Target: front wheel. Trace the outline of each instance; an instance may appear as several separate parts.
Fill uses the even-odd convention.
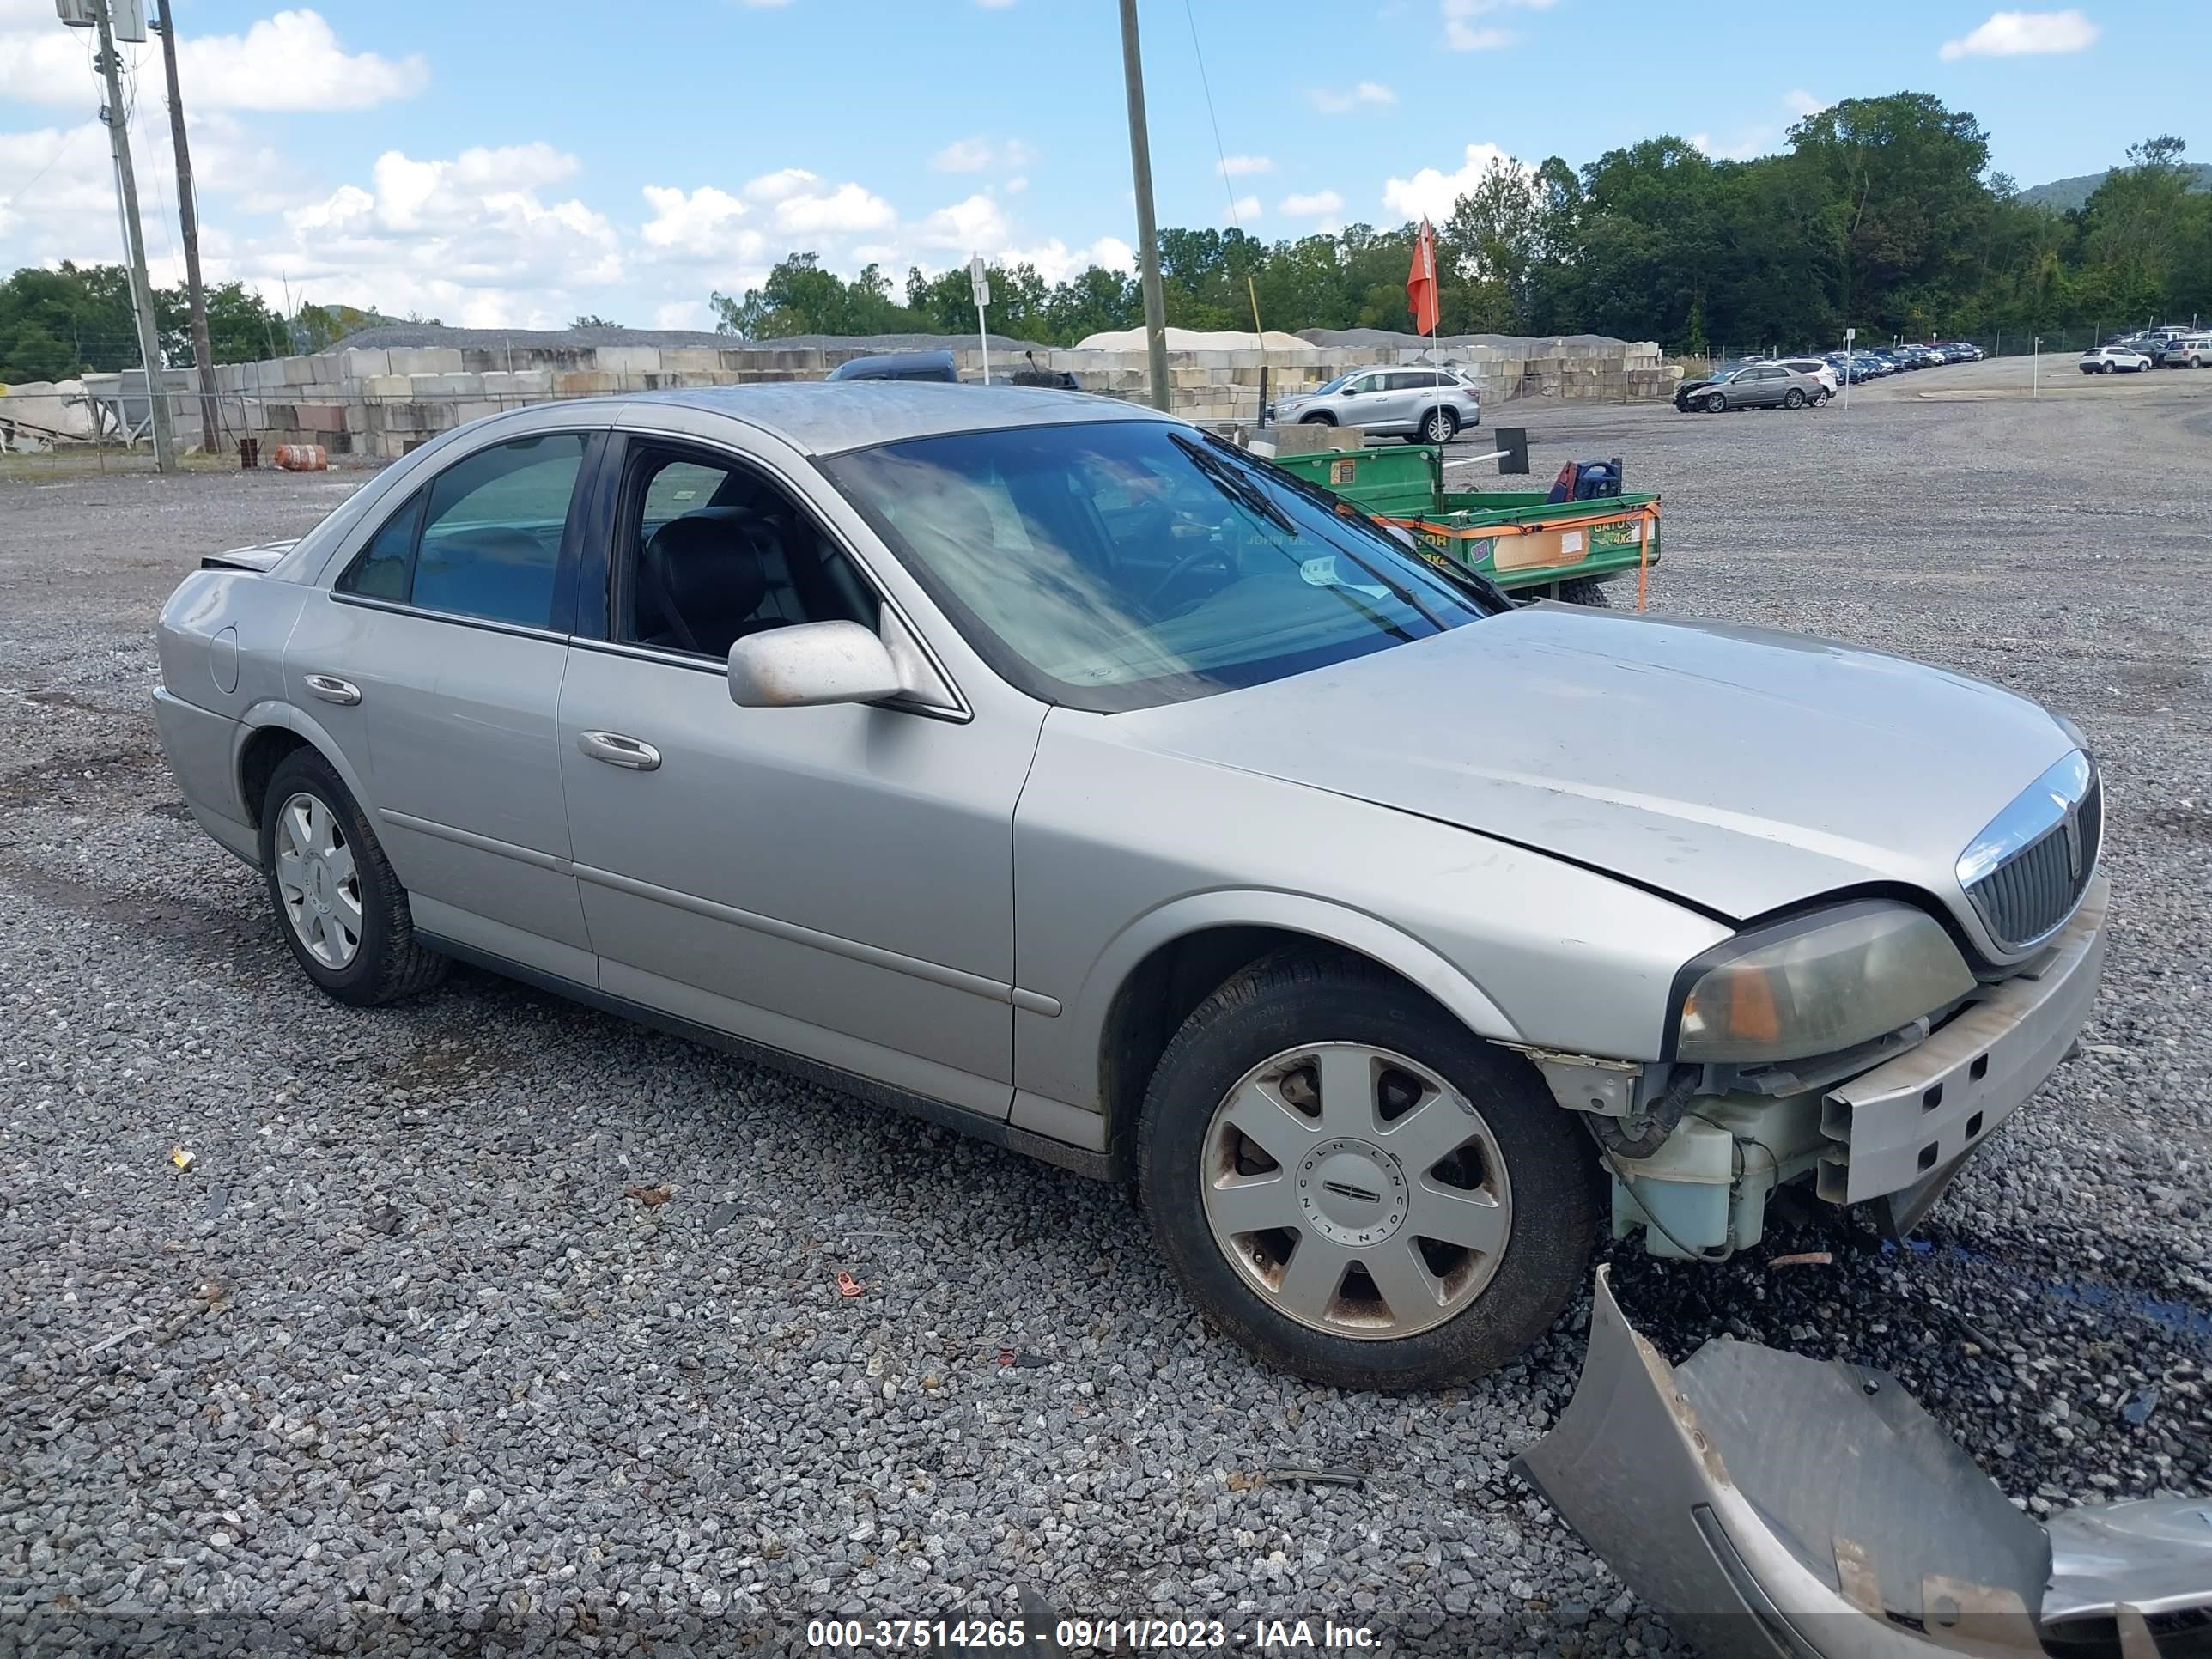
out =
[[[1267,960],[1221,987],[1185,1022],[1158,1064],[1144,1105],[1137,1148],[1140,1191],[1161,1249],[1186,1293],[1214,1322],[1272,1365],[1321,1383],[1354,1389],[1430,1388],[1466,1379],[1510,1361],[1543,1334],[1578,1290],[1594,1247],[1600,1208],[1591,1147],[1526,1062],[1484,1043],[1415,989],[1358,961],[1297,951]]]
[[[1447,408],[1439,407],[1431,410],[1424,419],[1420,430],[1421,441],[1431,444],[1442,445],[1449,442],[1457,431],[1458,422],[1455,415]]]
[[[1337,424],[1334,416],[1327,413],[1316,413],[1303,416],[1300,424],[1332,427]]]
[[[272,773],[264,798],[258,846],[267,890],[289,946],[302,969],[320,989],[337,1000],[360,1006],[380,1005],[427,989],[445,976],[448,959],[416,943],[406,895],[360,807],[327,760],[315,750],[301,747],[283,759]]]
[[[1708,414],[1717,414],[1725,411],[1728,407],[1727,400],[1724,395],[1717,392],[1707,395],[1703,401],[1703,407]]]
[[[1786,410],[1796,410],[1804,408],[1807,400],[1802,390],[1792,386],[1785,393],[1782,404]]]

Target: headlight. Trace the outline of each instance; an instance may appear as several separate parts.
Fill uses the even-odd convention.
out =
[[[1744,1063],[1791,1060],[1843,1050],[1899,1029],[1971,992],[1976,980],[1945,930],[1928,914],[1904,903],[1863,900],[1739,935],[1694,960],[1683,970],[1691,981],[1680,1009],[1676,1058],[1684,1061]]]

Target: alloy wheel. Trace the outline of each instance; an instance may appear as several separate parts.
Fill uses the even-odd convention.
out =
[[[1286,1318],[1328,1334],[1369,1340],[1408,1337],[1445,1322],[1480,1296],[1500,1266],[1511,1231],[1512,1201],[1503,1153],[1486,1121],[1460,1091],[1427,1066],[1385,1048],[1330,1042],[1279,1051],[1252,1069],[1229,1091],[1210,1121],[1200,1168],[1204,1211],[1215,1243],[1249,1286]]]
[[[359,953],[363,922],[361,888],[354,854],[337,817],[327,802],[305,792],[289,796],[279,811],[274,837],[276,878],[286,917],[298,939],[319,963],[335,971],[347,968]]]

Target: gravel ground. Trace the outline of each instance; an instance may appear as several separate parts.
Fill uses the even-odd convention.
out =
[[[215,1635],[244,1650],[706,1650],[800,1644],[808,1617],[1015,1611],[1023,1593],[1080,1616],[1335,1617],[1384,1630],[1399,1650],[1668,1654],[1682,1647],[1506,1468],[1566,1403],[1579,1368],[1586,1304],[1520,1365],[1437,1398],[1338,1394],[1270,1375],[1192,1316],[1120,1193],[471,972],[412,1006],[365,1014],[321,1000],[289,962],[252,877],[191,827],[152,742],[152,616],[199,552],[304,529],[358,477],[112,473],[0,490],[0,1650],[90,1651],[94,1628],[138,1638]],[[2106,768],[2116,921],[2106,985],[2086,1049],[1966,1172],[1911,1250],[1786,1229],[1746,1260],[1688,1268],[1620,1254],[1616,1284],[1630,1314],[1675,1358],[1720,1332],[1891,1369],[2014,1496],[2038,1512],[2087,1498],[2212,1489],[2212,1046],[2205,1036],[2212,734],[2203,458],[2212,438],[2212,374],[2064,385],[2031,404],[2016,362],[1929,372],[1860,391],[1850,410],[1683,417],[1668,410],[1522,407],[1543,472],[1570,456],[1624,455],[1632,486],[1666,492],[1665,610],[1808,629],[1929,659],[2041,697],[2087,727]],[[1291,1467],[1352,1470],[1356,1486],[1267,1479]],[[1832,1248],[1834,1265],[1771,1269],[1773,1254]]]

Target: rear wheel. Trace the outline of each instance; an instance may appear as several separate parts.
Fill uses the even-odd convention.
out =
[[[1431,444],[1442,445],[1449,441],[1458,430],[1458,421],[1454,412],[1447,408],[1438,407],[1430,410],[1424,419],[1420,430],[1421,441]]]
[[[1792,410],[1802,409],[1807,400],[1802,390],[1792,386],[1785,393],[1783,402],[1784,408]]]
[[[1358,961],[1300,952],[1266,960],[1221,988],[1188,1019],[1161,1060],[1146,1099],[1137,1147],[1140,1188],[1158,1241],[1185,1292],[1222,1328],[1273,1365],[1322,1383],[1348,1388],[1431,1388],[1482,1373],[1515,1358],[1547,1330],[1578,1288],[1595,1243],[1599,1210],[1592,1152],[1531,1066],[1480,1041],[1417,991]]]
[[[1723,394],[1715,392],[1706,395],[1703,401],[1702,406],[1708,414],[1717,414],[1725,411],[1728,407],[1728,401]]]
[[[358,805],[327,761],[314,750],[301,747],[278,763],[264,794],[259,848],[266,887],[289,946],[303,970],[328,995],[354,1006],[375,1006],[413,994],[438,983],[448,968],[448,959],[416,943],[405,894]]]

